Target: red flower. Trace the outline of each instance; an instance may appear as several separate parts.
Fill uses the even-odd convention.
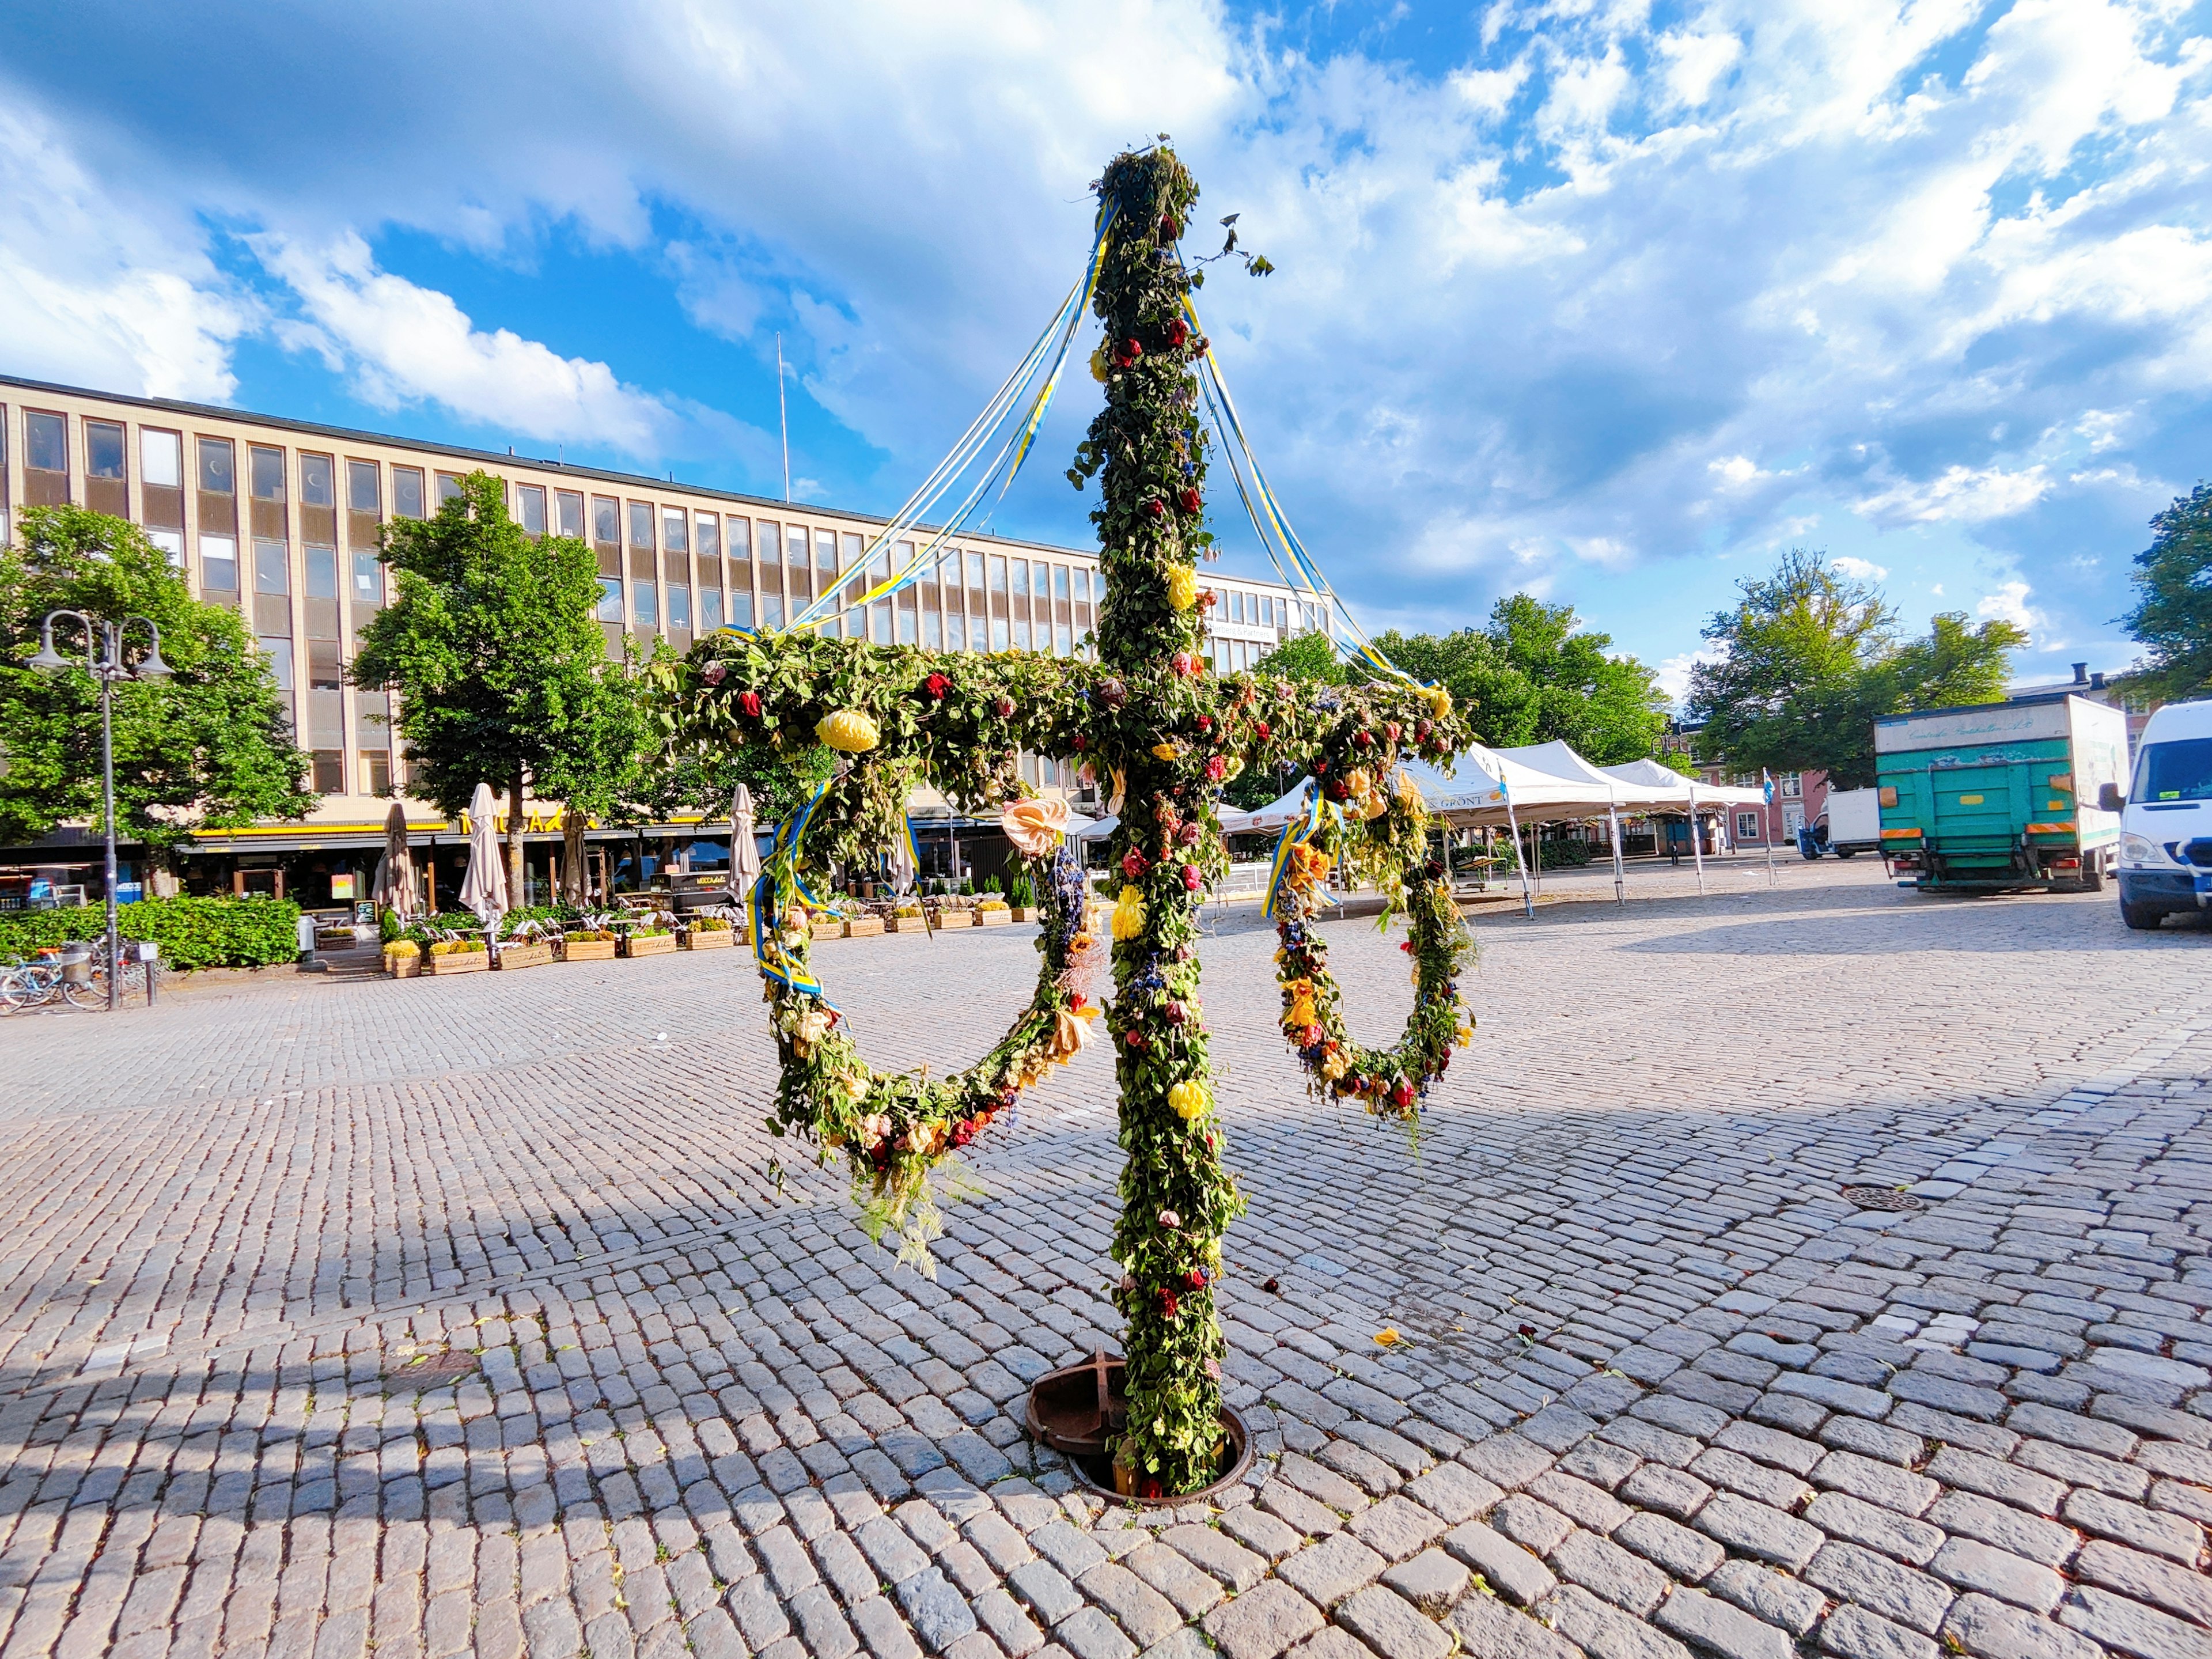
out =
[[[1195,676],[1200,672],[1199,659],[1188,652],[1178,651],[1172,656],[1171,664],[1173,671],[1179,675]]]
[[[1079,1011],[1086,1005],[1086,998],[1084,993],[1078,992],[1070,994],[1070,1006],[1072,1011]]]
[[[1126,877],[1132,881],[1141,879],[1149,866],[1148,861],[1139,850],[1133,848],[1125,854],[1121,862],[1121,867]]]
[[[1179,1026],[1184,1023],[1188,1016],[1186,1006],[1180,1001],[1170,1000],[1164,1005],[1162,1010],[1163,1016],[1170,1025]]]
[[[703,671],[702,677],[705,684],[710,686],[719,686],[727,673],[726,665],[719,661],[708,665]]]
[[[1354,741],[1357,746],[1365,748],[1372,746],[1374,740],[1372,733],[1363,729],[1355,734]]]
[[[1384,728],[1386,741],[1394,745],[1399,742],[1402,729],[1397,722],[1386,722]]]
[[[1141,1030],[1132,1029],[1126,1035],[1125,1040],[1126,1045],[1133,1050],[1142,1050],[1147,1047],[1146,1038]]]
[[[1202,1291],[1207,1283],[1207,1275],[1202,1268],[1194,1268],[1184,1274],[1182,1282],[1186,1289],[1192,1291]]]
[[[1177,239],[1180,234],[1180,227],[1172,215],[1164,215],[1159,222],[1159,231],[1162,237],[1171,241]],[[1173,330],[1180,331],[1183,326],[1179,320],[1172,324]]]
[[[1156,519],[1164,518],[1167,509],[1165,504],[1158,499],[1155,498],[1146,501],[1145,509],[1149,515]]]
[[[925,683],[927,692],[933,699],[941,699],[949,689],[950,682],[947,677],[942,673],[931,673]]]
[[[1173,1291],[1164,1288],[1158,1292],[1161,1314],[1168,1319],[1176,1319],[1179,1311],[1179,1298]]]
[[[1199,596],[1198,604],[1202,608],[1212,608],[1217,602],[1218,595],[1211,588],[1201,591]]]
[[[1263,720],[1255,724],[1255,731],[1256,738],[1261,741],[1265,742],[1272,736],[1270,725]]]
[[[1087,739],[1085,734],[1079,732],[1074,734],[1072,740],[1074,750],[1079,752],[1084,751],[1087,747]]]
[[[950,1139],[951,1146],[957,1147],[964,1146],[972,1140],[977,1130],[977,1124],[972,1120],[963,1120],[954,1124]]]
[[[737,702],[741,713],[750,718],[758,718],[762,711],[762,702],[757,691],[748,690],[739,693]]]
[[[1432,728],[1431,724],[1429,720],[1424,720],[1418,722],[1414,729],[1414,734],[1417,740],[1425,743],[1429,739]]]
[[[1200,492],[1194,488],[1187,486],[1179,493],[1178,502],[1185,513],[1194,514],[1200,511],[1202,506],[1202,498]]]
[[[1211,732],[1213,724],[1211,715],[1201,714],[1198,719],[1197,723],[1200,729],[1202,732]]]
[[[1206,774],[1209,781],[1218,782],[1224,776],[1226,770],[1226,761],[1222,756],[1216,755],[1208,757],[1206,765]]]
[[[1171,320],[1167,330],[1167,336],[1170,344],[1179,347],[1184,343],[1188,337],[1188,330],[1184,322],[1179,318]]]
[[[1415,1097],[1415,1091],[1410,1080],[1401,1079],[1393,1091],[1391,1097],[1395,1104],[1402,1109],[1412,1105]]]
[[[1201,874],[1195,865],[1183,865],[1182,872],[1183,884],[1187,890],[1195,891],[1200,887],[1202,881]]]
[[[1011,698],[1002,696],[994,701],[994,710],[1000,720],[1011,719],[1015,712],[1016,705]]]
[[[1202,832],[1201,826],[1195,820],[1182,824],[1176,831],[1176,840],[1183,846],[1194,846],[1200,839]]]

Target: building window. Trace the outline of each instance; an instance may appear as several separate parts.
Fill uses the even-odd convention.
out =
[[[633,608],[632,621],[640,627],[653,627],[658,624],[658,611],[655,585],[650,581],[634,580],[632,584]]]
[[[629,504],[629,546],[634,550],[652,550],[655,544],[653,536],[653,507],[649,502],[633,501]]]
[[[690,624],[690,588],[686,585],[671,579],[666,588],[668,622],[669,627],[688,629]]]
[[[255,591],[260,594],[280,595],[289,593],[289,547],[286,542],[257,539],[254,544]]]
[[[697,592],[699,631],[702,634],[718,631],[722,626],[722,593],[718,586],[706,585],[702,582]]]
[[[594,541],[611,545],[619,545],[618,502],[612,497],[594,496],[592,500],[592,534]]]
[[[314,793],[323,795],[343,794],[343,750],[319,749],[313,751],[313,787]]]
[[[1740,842],[1749,842],[1762,840],[1761,816],[1754,811],[1741,811],[1736,816],[1736,840]]]
[[[384,598],[383,567],[377,556],[372,553],[356,552],[352,555],[353,596],[356,605],[381,608]]]
[[[251,492],[253,499],[259,501],[281,503],[286,500],[284,453],[282,449],[252,446],[250,451]]]
[[[238,591],[237,544],[234,537],[203,533],[199,538],[201,580],[203,589],[234,593]]]
[[[335,600],[337,597],[337,555],[335,547],[310,545],[304,550],[305,595],[310,599]]]
[[[749,629],[754,627],[754,582],[750,520],[732,515],[726,520],[726,542],[732,600],[731,623],[736,627]]]
[[[300,456],[301,502],[305,507],[335,507],[335,496],[333,464],[331,456],[303,453]]]
[[[25,503],[28,506],[64,505],[69,502],[67,422],[62,415],[28,411],[25,412]]]
[[[719,557],[720,550],[720,520],[717,515],[700,512],[696,516],[694,551],[702,557]]]
[[[184,561],[184,496],[182,481],[182,447],[180,435],[173,431],[140,428],[143,515],[149,538],[165,551],[172,565],[181,569]]]
[[[1801,799],[1802,794],[1802,776],[1799,772],[1786,772],[1780,777],[1778,793],[1782,798],[1791,799]]]
[[[623,616],[623,600],[622,582],[617,576],[602,576],[598,579],[600,594],[597,615],[599,621],[620,624]]]
[[[424,476],[420,469],[394,466],[392,470],[393,513],[396,517],[420,520],[425,517]]]
[[[533,484],[517,485],[518,522],[525,533],[535,537],[542,537],[547,530],[546,493],[543,486]]]
[[[435,474],[436,501],[441,507],[447,502],[462,497],[463,492],[461,475],[441,471]]]
[[[580,492],[560,490],[556,492],[556,502],[559,532],[562,537],[581,540],[585,536],[584,496]]]
[[[349,460],[347,465],[349,510],[353,513],[374,515],[380,513],[381,506],[377,464],[374,461]]]
[[[663,508],[663,551],[688,551],[688,514],[683,508]]]
[[[122,423],[87,419],[84,423],[85,441],[86,505],[94,511],[120,517],[129,517],[129,503],[125,463],[125,433]]]
[[[264,635],[258,639],[260,648],[269,661],[272,674],[279,689],[289,692],[294,690],[293,641],[288,637]]]
[[[383,749],[364,750],[362,757],[363,774],[364,792],[375,796],[389,793],[392,787],[391,762],[388,751]]]

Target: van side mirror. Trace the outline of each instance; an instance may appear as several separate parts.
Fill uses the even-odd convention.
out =
[[[2126,799],[2114,783],[2107,782],[2100,786],[2097,805],[2100,811],[2117,813],[2124,809]]]

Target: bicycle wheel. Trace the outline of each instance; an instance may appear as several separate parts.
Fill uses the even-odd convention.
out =
[[[23,1007],[31,1006],[38,1000],[35,991],[19,969],[12,967],[0,969],[0,1016],[10,1014]]]
[[[62,996],[71,1006],[85,1010],[104,1009],[107,1006],[108,995],[104,974],[84,982],[61,981],[59,987]]]

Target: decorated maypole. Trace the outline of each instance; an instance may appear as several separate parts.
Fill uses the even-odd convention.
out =
[[[748,901],[750,933],[781,1067],[770,1127],[844,1159],[871,1236],[896,1235],[903,1260],[927,1272],[939,1226],[930,1176],[1036,1084],[1097,1042],[1094,959],[1110,943],[1114,994],[1106,1018],[1119,1082],[1122,1212],[1113,1243],[1126,1327],[1125,1418],[1110,1446],[1116,1486],[1142,1499],[1171,1498],[1211,1484],[1224,1461],[1218,1294],[1224,1232],[1243,1203],[1227,1170],[1199,994],[1199,908],[1227,860],[1213,803],[1218,785],[1247,765],[1307,769],[1316,783],[1310,810],[1277,848],[1267,909],[1277,927],[1280,1024],[1315,1095],[1408,1124],[1468,1029],[1455,979],[1468,943],[1404,757],[1446,762],[1470,739],[1444,692],[1416,684],[1364,647],[1360,684],[1316,692],[1208,669],[1198,562],[1212,548],[1203,521],[1208,444],[1200,400],[1243,443],[1191,300],[1202,278],[1178,249],[1199,190],[1165,143],[1117,157],[1103,173],[1091,265],[1061,316],[1070,335],[1085,291],[1104,330],[1091,365],[1106,399],[1069,471],[1079,488],[1095,477],[1104,595],[1089,660],[1030,653],[944,651],[821,637],[811,624],[931,574],[943,553],[928,544],[883,582],[827,596],[784,632],[726,631],[698,645],[669,685],[668,738],[674,747],[748,744],[793,764],[830,752],[836,769],[805,807],[788,817]],[[876,1071],[861,1056],[856,1024],[811,971],[810,939],[832,864],[870,866],[910,832],[904,805],[927,783],[964,811],[995,811],[1041,897],[1040,967],[1031,998],[998,1043],[969,1067]],[[1407,922],[1414,1008],[1397,1045],[1372,1049],[1348,1037],[1316,918],[1332,867],[1375,884]],[[1111,908],[1094,908],[1085,872],[1063,838],[1066,804],[1033,798],[1018,765],[1024,750],[1087,763],[1111,789],[1121,820],[1109,845]],[[1253,488],[1283,521],[1247,453]]]
[[[1203,346],[1186,316],[1192,277],[1176,250],[1199,191],[1186,167],[1164,146],[1115,159],[1099,185],[1114,229],[1093,304],[1104,331],[1094,368],[1103,370],[1106,404],[1091,428],[1075,470],[1097,471],[1103,501],[1094,514],[1107,587],[1096,639],[1103,677],[1094,690],[1091,745],[1118,787],[1120,822],[1109,847],[1121,882],[1112,917],[1115,997],[1110,1016],[1120,1086],[1121,1143],[1127,1154],[1114,1255],[1124,1269],[1116,1299],[1127,1323],[1127,1429],[1116,1457],[1139,1491],[1187,1492],[1212,1480],[1220,1444],[1220,1374],[1225,1348],[1215,1304],[1223,1235],[1243,1201],[1224,1166],[1199,997],[1198,910],[1227,860],[1212,797],[1231,763],[1216,734],[1229,716],[1206,674],[1196,565],[1201,549],[1205,454],[1192,362]]]

